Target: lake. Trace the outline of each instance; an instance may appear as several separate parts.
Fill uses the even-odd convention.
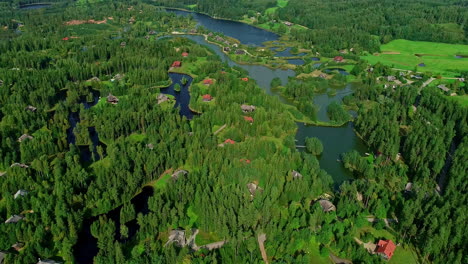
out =
[[[219,19],[215,19],[207,15],[202,14],[198,13],[185,11],[174,9],[166,8],[167,12],[175,13],[177,15],[187,16],[191,15],[198,23],[198,25],[204,26],[206,28],[211,31],[217,32],[234,38],[239,40],[243,44],[255,46],[262,46],[262,42],[278,40],[279,36],[276,34],[253,26],[243,23],[229,20]]]

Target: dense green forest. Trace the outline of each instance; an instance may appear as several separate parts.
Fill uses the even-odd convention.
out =
[[[393,263],[467,263],[467,193],[468,109],[433,87],[420,88],[430,75],[424,75],[414,83],[393,88],[376,81],[380,76],[399,75],[396,70],[379,64],[370,66],[351,53],[345,56],[353,61],[352,78],[360,86],[342,102],[328,104],[327,113],[331,124],[342,124],[352,119],[347,110],[358,110],[353,126],[369,147],[371,153],[347,152],[336,165],[351,171],[354,179],[334,189],[332,177],[320,167],[319,158],[328,150],[317,137],[306,138],[304,151],[297,151],[295,137],[297,126],[290,113],[291,108],[313,117],[318,109],[311,102],[318,93],[334,93],[349,80],[347,76],[292,78],[283,86],[279,78],[272,79],[271,86],[289,99],[290,105],[285,105],[276,97],[267,95],[253,80],[241,80],[249,74],[240,67],[230,67],[210,50],[183,37],[167,37],[172,31],[197,30],[195,20],[162,11],[155,4],[183,7],[188,4],[197,4],[196,9],[213,15],[234,18],[275,6],[277,1],[134,1],[65,1],[50,8],[24,11],[17,6],[38,1],[16,1],[0,6],[0,251],[6,253],[4,263],[36,263],[39,258],[69,263],[263,263],[265,258],[272,263],[329,263],[332,255],[360,263],[387,263],[379,256],[368,252],[358,241],[375,243],[380,239],[392,239],[398,247]],[[371,1],[291,1],[272,15],[271,19],[283,19],[306,25],[311,30],[289,31],[301,44],[312,43],[324,54],[334,55],[337,49],[354,47],[372,51],[382,42],[402,38],[465,43],[467,28],[446,34],[438,30],[451,24],[466,25],[466,8],[460,8],[464,3],[456,1],[379,2]],[[162,93],[171,83],[169,72],[182,72],[186,74],[174,93],[189,89],[189,108],[199,113],[189,120],[174,107],[173,94],[160,101]],[[295,68],[298,75],[316,69],[325,70],[325,65],[315,68],[310,64]],[[329,15],[338,12],[354,14],[349,17]],[[182,68],[172,68],[174,61],[181,61]],[[359,13],[364,4],[371,14]],[[462,74],[467,88],[468,73]],[[210,85],[203,84],[206,79],[214,80]],[[190,76],[191,86],[184,86]]]

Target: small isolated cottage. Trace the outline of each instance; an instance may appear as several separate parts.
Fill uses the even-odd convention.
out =
[[[387,76],[387,81],[392,82],[396,80],[397,78],[394,76]]]
[[[222,49],[226,52],[230,52],[231,51],[230,47],[225,47]]]
[[[447,92],[451,90],[443,84],[439,85],[436,87],[445,92]]]
[[[26,111],[35,112],[37,111],[37,108],[33,106],[29,105],[25,108]]]
[[[426,67],[425,63],[421,63],[417,65],[420,67]]]
[[[119,102],[119,99],[115,96],[109,93],[109,94],[107,98],[107,102],[115,105],[116,104]]]
[[[248,116],[244,116],[244,120],[250,123],[253,123],[254,121],[254,119],[253,118]]]
[[[10,166],[11,168],[15,167],[28,168],[29,168],[29,166],[25,164],[19,163],[15,163]]]
[[[21,242],[16,242],[18,243],[13,244],[11,247],[17,251],[19,251],[23,249],[25,245],[25,244]]]
[[[379,240],[376,251],[377,254],[381,255],[384,259],[389,260],[390,260],[393,255],[396,248],[396,245],[390,240]]]
[[[213,84],[213,80],[211,79],[205,79],[203,82],[203,84],[208,86]]]
[[[126,42],[121,42],[120,45],[121,47],[125,47],[126,46]]]
[[[226,144],[235,144],[235,141],[231,139],[227,139],[223,142]]]
[[[240,79],[243,81],[246,82],[250,81],[249,80],[249,78],[245,77]]]
[[[336,56],[335,58],[334,56],[334,61],[337,62],[341,62],[345,59],[341,56]]]
[[[244,55],[245,54],[245,50],[239,49],[237,49],[235,53],[238,55]]]
[[[17,191],[14,195],[14,199],[16,199],[20,196],[24,196],[28,194],[29,193],[25,190],[21,190],[21,189]]]
[[[21,142],[27,139],[33,139],[33,137],[27,134],[24,134],[18,138],[18,142]]]
[[[175,242],[178,247],[183,247],[185,246],[187,241],[186,242],[185,231],[183,230],[171,230],[169,235],[168,240],[165,245],[166,246],[170,244]]]
[[[293,23],[288,21],[285,21],[283,22],[284,24],[285,25],[289,27],[293,25]]]
[[[42,260],[39,258],[37,264],[59,264],[62,262],[57,262],[53,260],[48,259]]]
[[[298,172],[294,170],[292,172],[293,179],[299,179],[303,177],[302,174],[301,174]]]
[[[213,99],[211,95],[210,94],[206,94],[202,96],[203,101],[205,102],[209,102]]]
[[[147,148],[151,150],[152,150],[154,149],[154,145],[151,143],[150,143],[146,145]]]
[[[171,67],[181,67],[182,64],[181,61],[174,61]]]
[[[20,215],[13,215],[5,221],[6,224],[13,223],[17,223],[23,219],[24,217]]]
[[[324,199],[320,199],[319,202],[321,206],[323,211],[325,212],[336,211],[336,209],[335,205],[334,205],[329,201]]]
[[[0,264],[3,264],[4,262],[4,261],[5,256],[6,258],[7,252],[0,251]]]
[[[182,57],[188,57],[189,55],[189,53],[185,52],[183,52],[182,55]]]
[[[244,113],[247,113],[255,111],[256,107],[252,105],[247,105],[243,104],[242,106],[241,104],[241,108]]]
[[[180,176],[184,176],[189,173],[187,172],[189,171],[183,170],[176,170],[171,176],[171,177],[173,180],[177,180]]]
[[[158,102],[158,104],[160,104],[169,100],[168,96],[164,94],[160,93],[157,98]]]
[[[67,37],[62,38],[63,41],[68,41],[70,39]]]
[[[252,182],[253,183],[249,183],[248,182],[247,187],[250,193],[252,198],[253,198],[253,196],[257,193],[255,192],[261,191],[259,192],[263,191],[263,189],[259,187],[258,186],[257,184]]]

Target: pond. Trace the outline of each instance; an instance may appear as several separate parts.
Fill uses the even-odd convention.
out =
[[[291,47],[287,47],[287,48],[281,51],[275,51],[278,49],[274,47],[273,47],[269,49],[276,52],[276,54],[273,56],[280,57],[298,57],[306,55],[306,53],[292,54],[291,51],[292,48]]]
[[[345,69],[339,68],[328,68],[323,70],[325,71],[323,72],[329,73],[333,73],[331,72],[337,71],[339,74],[344,75],[349,75],[349,74]]]
[[[93,160],[99,160],[100,157],[97,151],[98,146],[104,147],[105,145],[100,142],[98,134],[95,127],[88,127],[88,131],[91,142],[91,146],[78,146],[80,152],[80,156],[83,162],[87,163]],[[68,119],[71,127],[67,129],[67,144],[76,144],[76,137],[74,133],[74,129],[75,129],[80,120],[78,112],[70,112]],[[88,102],[85,97],[81,97],[79,103],[83,105],[85,109],[89,109],[98,103],[99,99],[99,91],[91,90],[93,97],[93,101]]]
[[[169,73],[169,77],[170,77],[172,81],[171,85],[166,88],[162,88],[160,93],[173,95],[175,97],[176,103],[173,107],[180,107],[180,112],[179,110],[180,115],[184,116],[188,119],[192,119],[192,117],[197,114],[190,110],[189,105],[190,101],[190,97],[189,88],[193,80],[191,76],[185,74],[175,73]],[[174,87],[177,83],[181,87],[180,92],[174,91]],[[185,85],[182,82],[184,77],[187,81]]]
[[[304,60],[300,59],[287,59],[287,61],[289,64],[298,65],[303,65],[305,63]]]
[[[191,15],[198,23],[198,25],[204,26],[206,28],[211,31],[218,32],[230,37],[237,39],[242,43],[247,45],[256,46],[262,46],[262,42],[278,40],[279,36],[275,33],[264,30],[247,24],[235,21],[220,19],[216,19],[206,15],[198,13],[185,11],[174,9],[166,8],[167,12],[175,13],[177,15],[187,16]]]

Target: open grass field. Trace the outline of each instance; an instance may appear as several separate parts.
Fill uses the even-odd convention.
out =
[[[408,70],[415,70],[422,72],[430,72],[448,77],[455,77],[460,71],[468,69],[468,58],[456,58],[457,55],[468,56],[468,45],[439,43],[412,41],[404,40],[400,39],[381,46],[381,54],[362,56],[362,58],[368,61],[372,64],[379,62],[396,68]],[[426,67],[417,67],[421,63],[425,63]]]

